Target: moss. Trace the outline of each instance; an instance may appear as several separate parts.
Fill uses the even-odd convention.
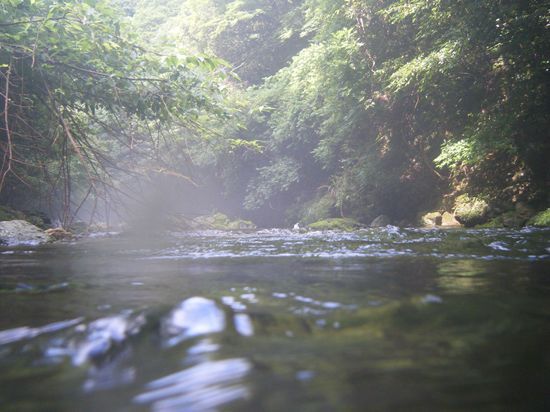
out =
[[[336,230],[351,231],[356,229],[360,227],[360,223],[353,219],[349,218],[330,218],[328,219],[320,220],[316,222],[309,224],[307,228],[314,230]]]
[[[540,212],[533,217],[533,218],[529,220],[528,224],[536,226],[550,226],[550,208]]]
[[[528,222],[529,218],[533,213],[531,209],[521,205],[518,207],[517,205],[515,210],[510,210],[499,215],[493,218],[484,224],[478,225],[475,227],[482,228],[519,228],[523,226]]]
[[[478,228],[483,229],[500,228],[503,228],[504,226],[502,219],[500,216],[498,216],[482,224],[477,225],[474,227]]]
[[[228,216],[222,213],[216,213],[212,215],[201,216],[193,220],[194,226],[198,229],[232,230],[255,229],[256,227],[253,222],[245,220],[239,219],[235,220],[231,220]]]
[[[455,199],[455,205],[454,214],[456,219],[461,223],[468,227],[475,226],[475,225],[485,223],[489,209],[488,203],[483,199],[479,197],[472,197],[467,194],[463,194]]]

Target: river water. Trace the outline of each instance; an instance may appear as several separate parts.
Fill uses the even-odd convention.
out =
[[[177,233],[139,239],[113,234],[38,247],[0,249],[0,411],[441,411],[550,410],[550,231],[545,229],[501,230],[401,229],[389,226],[350,233],[274,230],[240,233],[207,232]]]

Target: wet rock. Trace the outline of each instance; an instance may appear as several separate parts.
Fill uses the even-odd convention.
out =
[[[353,219],[349,218],[331,218],[322,220],[309,224],[307,227],[312,230],[336,230],[351,231],[356,229],[360,227],[360,223]]]
[[[386,215],[380,215],[377,217],[371,222],[370,227],[383,227],[391,224],[391,219]]]
[[[227,230],[251,230],[256,229],[256,225],[250,221],[240,219],[232,220],[229,217],[222,213],[216,213],[211,215],[200,216],[192,220],[191,225],[192,229],[204,229]]]
[[[427,213],[421,217],[421,221],[424,226],[438,226],[442,225],[442,214],[439,212],[429,212],[431,213]]]
[[[509,228],[519,228],[527,224],[532,224],[530,218],[532,218],[535,213],[534,210],[524,203],[518,202],[513,210],[509,210],[505,212],[498,215],[479,227],[486,228],[500,228],[504,227]]]
[[[7,221],[0,222],[0,244],[9,246],[22,245],[37,245],[52,241],[51,237],[41,229],[34,225],[23,220],[13,220]]]
[[[461,226],[460,222],[459,222],[455,219],[454,215],[448,212],[444,212],[442,215],[442,220],[441,224],[442,226],[453,227],[457,227]]]
[[[467,193],[456,198],[455,203],[454,215],[456,219],[467,227],[471,227],[486,222],[488,218],[489,206],[486,201],[478,197],[470,197]]]

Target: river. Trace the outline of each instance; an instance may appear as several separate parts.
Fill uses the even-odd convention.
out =
[[[175,233],[139,239],[111,234],[37,247],[4,248],[0,250],[0,411],[441,411],[550,410],[550,230],[526,228],[521,230],[405,229],[390,226],[353,232],[296,232],[276,229],[251,232],[217,232]]]

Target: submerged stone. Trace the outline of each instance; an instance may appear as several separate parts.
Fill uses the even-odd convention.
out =
[[[52,241],[51,237],[41,229],[34,225],[24,220],[13,220],[9,221],[4,221],[0,222],[0,244],[9,246],[24,245],[37,245]]]

